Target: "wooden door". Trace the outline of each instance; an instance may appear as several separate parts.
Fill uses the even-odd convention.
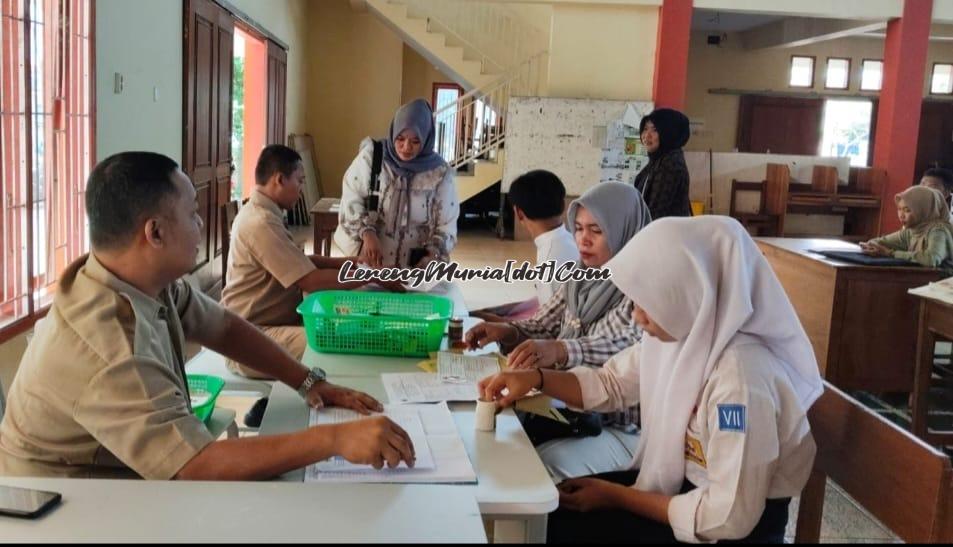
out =
[[[210,290],[221,278],[221,261],[215,258],[221,254],[222,242],[219,217],[221,206],[229,200],[232,167],[231,138],[232,66],[234,31],[234,20],[231,14],[210,0],[185,0],[184,81],[185,106],[184,163],[183,168],[195,185],[205,233],[193,272],[203,290]]]
[[[267,144],[286,144],[286,134],[285,123],[287,59],[287,52],[272,40],[267,40],[268,58],[267,68],[268,72],[267,115]]]
[[[947,101],[924,100],[922,106],[917,147],[916,169],[912,183],[918,182],[924,171],[929,168],[939,166],[948,168],[953,167],[953,102]]]
[[[824,100],[818,99],[807,99],[750,95],[743,95],[740,101],[737,144],[739,152],[810,155],[818,155],[822,136]]]

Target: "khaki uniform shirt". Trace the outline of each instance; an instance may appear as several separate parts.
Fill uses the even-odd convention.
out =
[[[260,192],[255,191],[236,217],[232,228],[225,286],[222,293],[222,305],[252,323],[261,326],[277,326],[300,325],[302,321],[296,310],[304,295],[295,283],[316,269],[311,259],[295,245],[292,235],[284,225],[282,211],[276,203]]]
[[[224,329],[224,309],[181,279],[161,292],[158,299],[151,298],[106,270],[92,254],[71,264],[63,275],[49,315],[38,324],[11,387],[5,416],[0,428],[0,475],[41,476],[138,476],[148,479],[169,479],[214,439],[203,423],[192,414],[184,370],[184,343],[195,332]]]

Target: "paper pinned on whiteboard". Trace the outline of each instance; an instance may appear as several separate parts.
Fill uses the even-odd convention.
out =
[[[622,123],[627,126],[635,128],[640,127],[642,116],[632,103],[628,103],[622,118]]]

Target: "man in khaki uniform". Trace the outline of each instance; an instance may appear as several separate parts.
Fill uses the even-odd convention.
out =
[[[86,197],[92,252],[66,268],[48,316],[38,324],[9,392],[8,405],[0,430],[0,475],[43,476],[138,476],[149,479],[212,479],[249,480],[271,477],[335,455],[360,463],[396,466],[402,460],[413,463],[413,448],[405,432],[383,416],[343,424],[314,427],[288,435],[215,441],[203,424],[193,415],[185,376],[183,346],[188,338],[296,387],[311,407],[326,404],[348,407],[364,414],[381,408],[372,397],[324,381],[321,369],[307,369],[249,323],[231,313],[178,278],[192,269],[203,233],[193,185],[173,160],[158,154],[135,152],[115,155],[98,164],[89,178]]]
[[[332,258],[306,254],[298,248],[284,223],[283,211],[295,207],[305,182],[305,175],[300,155],[293,149],[280,145],[270,145],[263,150],[256,165],[256,187],[246,204],[240,210],[232,225],[226,278],[222,296],[222,306],[259,327],[266,334],[299,360],[306,349],[306,338],[301,317],[296,310],[306,292],[335,289],[340,290],[360,287],[367,282],[338,283],[338,272],[347,259],[357,263],[357,258]],[[270,378],[267,374],[228,359],[228,368],[242,375],[258,378]],[[386,289],[402,290],[400,283],[384,283]]]

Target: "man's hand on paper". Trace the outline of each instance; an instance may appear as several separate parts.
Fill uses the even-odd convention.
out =
[[[379,412],[383,411],[383,407],[376,399],[362,392],[339,386],[326,381],[322,381],[315,384],[309,393],[309,405],[311,402],[311,394],[317,395],[324,405],[333,406],[350,409],[364,415],[368,415],[374,412]],[[320,406],[311,404],[315,408],[320,408]]]
[[[411,469],[415,463],[415,454],[413,444],[408,434],[399,426],[387,417],[378,416],[369,418],[332,425],[334,434],[333,443],[335,453],[352,463],[370,465],[377,469],[382,469],[385,465],[392,469],[398,467],[403,460]]]

